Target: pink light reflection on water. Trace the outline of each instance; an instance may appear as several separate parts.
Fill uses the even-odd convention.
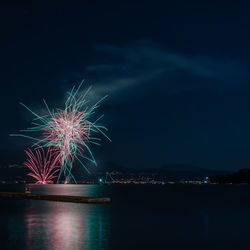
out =
[[[51,249],[55,250],[60,249],[93,249],[93,246],[102,246],[102,249],[108,249],[103,246],[103,231],[105,235],[105,230],[103,230],[103,209],[98,205],[82,204],[46,201],[30,201],[25,216],[25,220],[26,244],[28,249]],[[54,190],[54,194],[64,194],[67,188],[63,185],[60,192]],[[67,194],[73,194],[74,192],[67,190]],[[58,185],[56,185],[55,189],[58,189]],[[69,185],[67,189],[71,189]],[[53,188],[53,185],[48,188]]]
[[[27,212],[25,220],[26,232],[26,242],[30,249],[39,248],[39,246],[46,246],[45,249],[83,249],[85,243],[86,227],[86,217],[89,209],[82,209],[80,204],[73,204],[67,203],[67,204],[56,202],[38,201],[40,204],[38,209],[36,205],[33,201],[31,206]]]

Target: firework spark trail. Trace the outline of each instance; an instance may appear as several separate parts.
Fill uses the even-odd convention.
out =
[[[69,159],[73,159],[73,154],[76,148],[82,153],[83,151],[83,147],[81,147],[81,140],[88,141],[89,127],[88,123],[85,121],[81,122],[84,118],[84,112],[77,112],[71,111],[65,114],[64,112],[57,114],[53,117],[49,123],[49,126],[45,130],[43,134],[48,142],[54,146],[57,146],[61,150],[62,154],[62,161],[64,161],[68,155]],[[76,144],[79,144],[77,148]]]
[[[57,176],[56,174],[59,170],[60,165],[59,164],[60,152],[53,150],[55,149],[48,148],[47,152],[45,153],[44,149],[42,148],[34,151],[34,152],[30,149],[25,150],[26,154],[27,154],[28,158],[24,164],[27,167],[32,171],[28,175],[36,179],[36,184],[45,184],[52,183],[53,181]]]
[[[101,145],[100,144],[101,139],[92,136],[92,134],[100,134],[107,138],[110,142],[111,141],[105,133],[107,131],[106,127],[98,124],[99,120],[104,116],[102,115],[92,123],[90,120],[93,115],[100,104],[107,96],[105,96],[92,106],[91,107],[85,99],[91,88],[86,91],[84,95],[80,95],[79,92],[83,82],[81,82],[76,90],[74,86],[71,91],[67,93],[68,97],[65,103],[65,108],[63,109],[50,110],[45,100],[43,100],[49,114],[42,116],[40,116],[34,112],[22,103],[19,103],[23,106],[35,116],[32,123],[33,127],[20,131],[23,132],[42,132],[42,139],[22,134],[13,134],[10,136],[22,136],[34,140],[33,148],[39,145],[43,147],[53,147],[60,151],[60,156],[61,168],[58,178],[58,182],[62,174],[71,178],[76,182],[75,178],[71,173],[73,162],[76,160],[89,172],[82,160],[85,159],[96,165],[97,165],[94,157],[90,149],[89,144]]]

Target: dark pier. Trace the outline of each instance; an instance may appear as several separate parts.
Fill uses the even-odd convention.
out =
[[[65,202],[84,203],[97,203],[101,204],[104,203],[108,203],[112,200],[110,198],[104,197],[85,197],[77,196],[57,195],[48,195],[36,194],[26,193],[6,192],[0,192],[0,197],[8,197],[21,198],[32,199],[41,200],[56,201]]]

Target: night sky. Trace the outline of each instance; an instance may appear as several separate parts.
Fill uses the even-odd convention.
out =
[[[90,97],[93,101],[106,94],[110,95],[104,103],[99,113],[105,113],[103,122],[109,129],[108,133],[113,142],[104,141],[101,148],[91,147],[100,167],[107,162],[113,162],[124,167],[141,168],[156,168],[164,166],[181,164],[209,169],[226,170],[234,170],[250,167],[250,62],[249,58],[250,46],[250,4],[245,1],[227,1],[213,4],[209,1],[150,1],[82,1],[84,4],[59,2],[49,3],[36,1],[25,4],[5,3],[0,5],[0,38],[1,102],[0,146],[1,164],[21,163],[25,159],[24,148],[32,142],[21,138],[8,137],[10,133],[16,133],[30,125],[32,115],[18,104],[21,101],[37,112],[44,112],[43,97],[50,106],[62,107],[66,96],[65,92],[84,79],[86,88],[92,84],[94,92]]]

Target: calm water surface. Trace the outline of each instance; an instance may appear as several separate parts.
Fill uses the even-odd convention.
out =
[[[88,250],[103,249],[121,250],[126,249],[235,249],[250,249],[250,186],[230,185],[174,185],[158,186],[136,185],[129,186],[75,185],[46,185],[42,186],[33,186],[32,192],[37,193],[111,197],[112,201],[110,204],[80,204],[8,198],[0,198],[0,235],[1,249],[84,249]],[[0,190],[23,191],[23,188],[16,186],[0,186]]]

